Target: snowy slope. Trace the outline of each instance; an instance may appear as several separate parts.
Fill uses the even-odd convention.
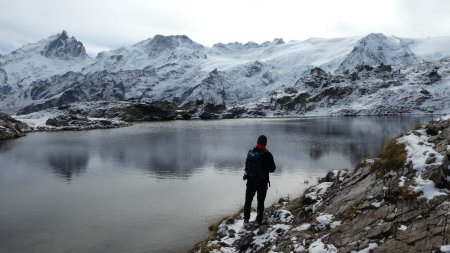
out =
[[[259,44],[252,42],[242,44],[237,42],[225,44],[219,43],[210,48],[202,46],[183,35],[166,36],[158,35],[133,45],[101,53],[94,59],[88,58],[82,43],[63,32],[36,43],[26,45],[15,51],[0,58],[0,109],[13,113],[25,107],[30,111],[34,111],[68,103],[92,101],[133,100],[144,101],[167,100],[183,105],[200,100],[204,102],[229,106],[250,105],[257,103],[269,103],[274,99],[273,94],[281,94],[287,89],[292,88],[297,91],[319,94],[329,87],[321,85],[323,73],[316,77],[311,77],[310,70],[318,67],[336,81],[343,79],[354,91],[359,87],[371,91],[371,95],[353,93],[344,99],[345,103],[332,101],[331,106],[341,109],[359,107],[363,107],[365,111],[382,106],[382,103],[376,103],[378,96],[388,96],[376,91],[385,89],[385,80],[375,73],[356,70],[362,64],[377,66],[381,64],[392,65],[395,71],[402,73],[391,78],[393,83],[428,85],[442,79],[441,84],[449,77],[447,71],[433,71],[440,68],[442,64],[441,58],[450,56],[450,50],[444,47],[449,38],[420,39],[404,39],[377,34],[370,34],[364,37],[356,37],[329,39],[313,38],[303,41],[291,41],[287,43],[280,39]],[[303,86],[299,80],[309,78],[314,87]],[[317,105],[327,108],[328,103],[316,98]],[[420,88],[405,84],[401,89],[411,90]],[[335,73],[342,73],[348,69],[347,76],[343,77]],[[430,64],[421,64],[423,60],[434,61]],[[400,89],[397,85],[389,85],[394,89]],[[428,75],[437,80],[429,81]],[[333,113],[325,108],[324,113]],[[446,85],[439,87],[447,91]],[[276,110],[281,106],[274,105]],[[314,113],[322,113],[315,109]]]
[[[390,65],[411,64],[419,63],[418,59],[405,42],[398,38],[394,37],[387,37],[383,34],[377,33],[379,34],[372,33],[357,42],[357,43],[351,52],[347,55],[345,59],[340,65],[336,71],[341,72],[353,69],[358,65],[375,65],[386,64]]]
[[[29,85],[32,81],[58,74],[65,73],[69,71],[79,71],[85,66],[92,62],[92,61],[86,53],[85,49],[82,43],[78,41],[73,37],[69,37],[66,31],[49,37],[36,43],[27,44],[17,50],[5,55],[0,65],[0,69],[3,69],[7,74],[6,84],[9,84],[14,89]],[[1,85],[5,85],[4,81]]]
[[[450,37],[434,37],[436,38],[416,39],[404,39],[406,43],[408,43],[409,48],[420,58],[426,60],[438,60],[450,56]]]
[[[201,45],[193,41],[185,35],[168,36],[156,35],[156,36],[140,42],[127,48],[123,47],[115,50],[99,53],[95,62],[91,65],[85,68],[82,72],[92,72],[105,70],[111,72],[123,70],[131,70],[142,69],[149,66],[157,68],[169,64],[176,64],[182,62],[194,62],[199,59],[205,59],[206,55],[204,52],[205,48]]]

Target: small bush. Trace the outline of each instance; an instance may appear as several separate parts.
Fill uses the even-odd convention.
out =
[[[420,121],[416,121],[414,126],[413,130],[418,130],[422,128],[422,125]]]
[[[351,217],[352,217],[356,216],[359,210],[355,205],[350,205],[344,212],[345,215]]]
[[[398,143],[396,139],[390,139],[385,145],[378,158],[374,163],[372,168],[376,171],[381,173],[383,177],[388,171],[393,170],[398,170],[403,168],[406,159],[406,155],[405,146],[403,143]]]
[[[407,186],[400,188],[399,193],[403,200],[409,201],[414,200],[418,199],[417,198],[420,194],[413,191],[411,187]]]

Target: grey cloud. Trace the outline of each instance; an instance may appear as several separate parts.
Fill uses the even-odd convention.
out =
[[[260,41],[282,36],[286,39],[305,39],[311,36],[327,37],[364,35],[371,32],[378,32],[405,37],[419,37],[448,35],[450,28],[450,0],[391,0],[385,10],[395,9],[395,20],[387,25],[382,25],[383,13],[379,13],[380,25],[368,25],[362,20],[346,23],[340,23],[332,17],[327,20],[325,16],[316,22],[297,24],[295,15],[276,12],[297,5],[308,5],[306,1],[302,4],[297,1],[246,0],[238,1],[230,1],[216,2],[196,0],[186,1],[145,0],[139,1],[107,0],[38,0],[0,0],[0,52],[4,52],[18,47],[26,43],[34,42],[64,30],[84,43],[91,54],[102,49],[112,49],[133,44],[158,34],[168,35],[173,34],[185,34],[203,45],[211,45],[217,42],[239,41],[244,42],[249,40]],[[233,6],[227,11],[234,11],[224,15],[219,15],[220,7]],[[275,7],[258,13],[258,8],[262,6],[271,6]],[[369,10],[363,9],[352,10],[359,13]],[[347,8],[349,4],[342,4],[341,8]],[[334,11],[344,13],[344,9]],[[313,31],[320,31],[316,35]]]

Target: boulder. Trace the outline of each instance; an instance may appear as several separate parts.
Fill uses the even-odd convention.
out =
[[[20,137],[24,136],[26,132],[32,131],[31,130],[31,128],[26,124],[13,118],[10,116],[4,113],[0,112],[0,141],[2,140]]]

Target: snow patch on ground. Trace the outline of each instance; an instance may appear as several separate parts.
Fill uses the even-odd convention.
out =
[[[63,114],[62,111],[49,109],[49,110],[40,111],[24,115],[13,115],[12,117],[16,119],[25,123],[34,128],[41,127],[49,127],[46,123],[46,122],[49,118],[53,118]]]
[[[291,225],[280,224],[276,224],[267,228],[267,229],[263,234],[259,235],[257,235],[259,231],[257,229],[254,233],[255,235],[251,244],[252,245],[253,245],[251,252],[259,250],[264,247],[267,243],[272,242],[282,235],[287,231],[291,229]]]
[[[332,244],[325,244],[323,243],[321,238],[319,238],[319,239],[315,241],[310,245],[308,249],[310,253],[334,253],[338,252],[337,248]]]
[[[370,205],[376,208],[379,208],[384,204],[384,200],[380,201],[374,202]]]
[[[422,175],[430,166],[434,165],[439,166],[443,161],[444,157],[434,150],[434,144],[427,141],[429,138],[424,129],[409,132],[397,141],[405,144],[407,153],[407,158],[406,162],[411,164],[416,173],[414,178],[415,186],[411,187],[415,193],[423,192],[418,198],[425,198],[429,200],[433,199],[436,196],[448,194],[442,190],[437,188],[434,182],[428,179],[423,179]],[[398,185],[403,187],[405,178],[402,176]]]
[[[423,180],[420,176],[414,179],[418,185],[419,186],[413,187],[413,191],[417,193],[421,192],[424,194],[418,197],[419,198],[425,198],[428,200],[430,200],[437,196],[442,195],[447,195],[447,193],[443,192],[438,188],[437,188],[435,184],[432,180],[424,179]]]
[[[300,244],[296,243],[295,245],[294,243],[294,252],[301,252],[305,250],[304,246]]]
[[[441,252],[450,253],[450,245],[444,245],[440,247]]]
[[[288,211],[283,209],[278,209],[280,210],[276,210],[269,219],[269,223],[292,223],[294,217],[293,217],[292,213]]]
[[[312,225],[308,223],[304,223],[306,224],[303,224],[293,229],[293,231],[297,231],[300,232],[308,230],[311,226]]]
[[[369,243],[368,247],[358,251],[351,251],[351,253],[369,253],[371,252],[378,247],[378,244],[376,243]]]
[[[398,228],[398,230],[402,231],[406,231],[408,227],[407,226],[402,224],[402,226],[401,224]]]
[[[217,231],[222,237],[218,240],[213,240],[208,243],[209,247],[210,246],[220,245],[222,247],[216,252],[239,252],[237,249],[233,248],[233,244],[238,240],[244,235],[245,235],[251,232],[244,226],[243,214],[241,214],[239,219],[234,220],[230,225],[230,219],[224,220],[219,226]],[[252,212],[250,215],[250,219],[253,220],[256,218],[256,212]]]
[[[416,171],[416,176],[420,175],[431,165],[437,165],[442,164],[443,156],[438,153],[434,150],[434,144],[428,142],[429,137],[424,129],[415,131],[419,134],[419,136],[411,132],[399,139],[400,142],[406,144],[407,157],[407,161],[412,163],[413,167]],[[436,158],[434,162],[427,164],[426,160],[432,153]]]
[[[325,229],[327,225],[328,225],[333,221],[334,217],[334,215],[330,214],[319,214],[321,215],[317,217],[316,220],[315,226],[316,230],[321,230]]]
[[[334,221],[330,224],[330,228],[332,228],[332,229],[337,227],[341,225],[342,225],[342,221]]]
[[[304,197],[308,197],[314,200],[318,199],[325,194],[329,187],[330,188],[333,184],[333,182],[324,182],[315,186],[311,187],[311,192],[307,193]]]
[[[398,184],[400,186],[398,187],[403,187],[406,179],[408,178],[404,176],[401,176]]]

